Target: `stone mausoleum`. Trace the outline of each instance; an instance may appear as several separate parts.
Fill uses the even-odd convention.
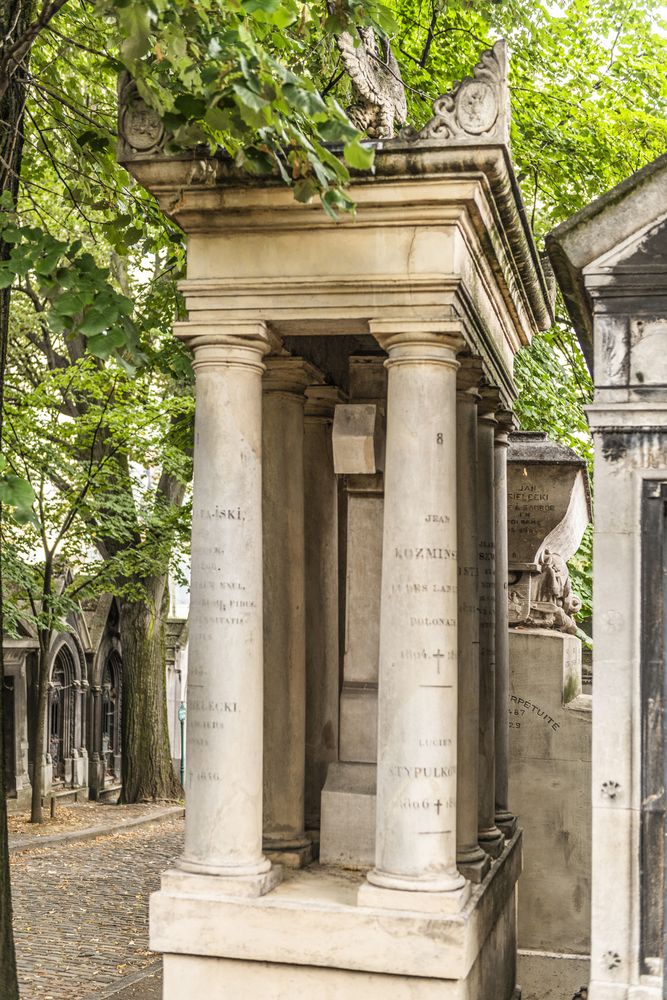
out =
[[[594,690],[593,697],[591,965],[590,1000],[657,1000],[667,995],[665,952],[666,869],[664,864],[666,763],[663,733],[665,694],[665,572],[667,562],[667,159],[663,155],[557,228],[548,238],[548,249],[570,314],[595,380],[595,398],[587,413],[595,444],[596,512],[594,539]]]
[[[421,131],[376,142],[375,169],[352,177],[356,216],[331,223],[318,204],[298,204],[281,181],[241,175],[223,156],[164,154],[162,125],[125,85],[120,105],[121,161],[188,235],[188,276],[182,287],[189,316],[174,332],[190,349],[197,379],[188,691],[186,840],[183,855],[151,902],[151,946],[164,954],[164,997],[279,997],[512,1000],[516,991],[516,887],[521,867],[521,832],[508,797],[509,691],[507,452],[515,393],[513,355],[552,321],[548,289],[519,194],[510,154],[506,54],[500,41],[465,81],[434,104],[434,116]]]

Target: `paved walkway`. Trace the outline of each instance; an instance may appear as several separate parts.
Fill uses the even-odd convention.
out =
[[[156,956],[148,950],[148,895],[158,887],[160,874],[182,851],[183,818],[174,816],[158,823],[113,834],[94,841],[41,845],[11,857],[14,909],[14,925],[22,1000],[83,1000],[110,995],[127,978],[154,964]],[[151,975],[117,996],[119,1000],[157,996],[158,977]]]

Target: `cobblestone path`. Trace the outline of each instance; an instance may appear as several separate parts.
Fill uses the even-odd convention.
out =
[[[153,963],[156,956],[148,950],[148,895],[158,887],[160,874],[182,850],[183,821],[181,817],[95,840],[40,847],[11,858],[15,937],[22,1000],[84,1000],[110,988],[124,977]]]

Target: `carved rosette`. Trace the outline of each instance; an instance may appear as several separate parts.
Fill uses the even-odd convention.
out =
[[[452,90],[438,98],[433,104],[434,116],[419,132],[406,136],[414,140],[437,139],[481,143],[509,144],[509,96],[506,43],[500,39],[491,49],[485,52],[469,77],[456,84]]]

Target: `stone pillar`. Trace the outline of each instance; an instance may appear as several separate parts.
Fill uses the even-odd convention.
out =
[[[304,453],[306,611],[306,749],[305,820],[307,829],[320,829],[321,795],[325,782],[329,763],[338,759],[340,666],[339,652],[338,501],[338,482],[333,470],[332,427],[334,406],[346,398],[336,387],[316,386],[306,391]]]
[[[305,834],[304,816],[306,709],[305,610],[304,447],[304,417],[305,391],[308,385],[321,381],[320,373],[301,358],[283,356],[267,358],[263,387],[263,431],[264,607],[264,846],[290,866],[300,866],[312,859],[312,844]]]
[[[495,411],[498,405],[497,392],[484,389],[478,407],[478,520],[479,542],[479,609],[480,670],[479,729],[479,843],[491,857],[498,857],[503,848],[504,836],[495,824],[495,591],[494,438],[496,426]]]
[[[456,869],[457,661],[456,378],[456,353],[461,341],[452,325],[374,322],[371,330],[388,353],[388,400],[380,641],[376,844],[376,863],[359,895],[360,904],[391,908],[445,911],[459,911],[469,893],[469,884]]]
[[[516,831],[517,819],[508,809],[509,762],[509,631],[508,608],[508,520],[507,497],[507,454],[509,443],[509,434],[513,425],[513,414],[501,409],[496,415],[498,422],[495,432],[494,445],[494,511],[495,533],[495,759],[495,824],[509,839]]]
[[[104,786],[105,773],[104,760],[101,754],[102,732],[101,714],[102,710],[102,689],[100,685],[91,685],[90,692],[91,711],[90,716],[90,746],[91,752],[89,756],[88,771],[88,782],[91,798],[97,799]]]
[[[490,865],[488,854],[478,845],[479,753],[479,564],[477,513],[477,404],[482,373],[481,360],[464,358],[458,372],[456,426],[457,439],[458,579],[458,740],[457,860],[459,869],[472,882],[481,882]]]
[[[196,380],[196,398],[189,649],[186,796],[187,804],[184,854],[177,864],[186,871],[224,877],[224,893],[261,896],[278,880],[262,850],[263,639],[262,634],[262,358],[268,348],[265,325],[240,322],[232,326],[177,323],[175,332],[191,346]]]

